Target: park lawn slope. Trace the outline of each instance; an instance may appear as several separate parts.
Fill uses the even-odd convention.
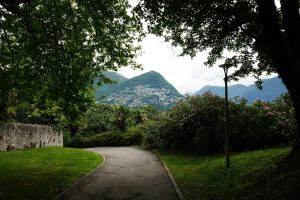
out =
[[[226,172],[224,155],[202,156],[175,151],[163,150],[158,151],[163,161],[169,169],[186,200],[193,199],[242,199],[246,200],[255,199],[281,199],[286,197],[279,195],[286,195],[287,191],[283,191],[278,188],[278,183],[283,184],[278,181],[278,176],[284,179],[284,173],[278,172],[278,165],[286,155],[287,156],[291,149],[289,148],[276,148],[272,149],[261,150],[234,154],[231,158],[231,169]],[[298,169],[294,175],[299,178],[300,173]],[[285,181],[285,184],[295,183],[295,180],[291,181]],[[274,188],[279,189],[278,191],[273,191]],[[286,189],[292,187],[285,186]],[[300,183],[298,179],[298,187]],[[294,199],[289,197],[286,199]]]
[[[0,200],[17,199],[52,199],[65,188],[98,166],[103,161],[103,157],[97,154],[83,150],[58,147],[48,147],[44,148],[40,148],[25,150],[20,150],[8,152],[0,152]]]

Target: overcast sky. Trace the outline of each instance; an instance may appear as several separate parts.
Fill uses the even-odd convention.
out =
[[[222,63],[216,63],[215,67],[209,68],[203,64],[206,60],[207,52],[198,53],[197,56],[192,59],[188,56],[182,57],[178,56],[180,49],[174,47],[169,43],[165,42],[163,38],[158,37],[154,35],[147,35],[142,42],[143,54],[137,58],[137,62],[143,65],[143,70],[134,70],[128,67],[120,69],[118,72],[128,78],[136,76],[149,71],[156,71],[163,75],[167,81],[171,83],[181,94],[196,92],[206,85],[223,86],[224,84],[223,80],[224,76],[223,70],[217,66]],[[246,85],[253,84],[255,79],[252,76],[237,82],[231,82],[230,85],[238,83]],[[276,76],[274,75],[270,76],[271,77]]]

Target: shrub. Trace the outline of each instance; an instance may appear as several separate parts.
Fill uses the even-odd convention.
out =
[[[63,146],[69,146],[69,144],[70,144],[72,140],[71,141],[70,133],[68,132],[63,132]]]
[[[74,147],[88,147],[107,146],[118,146],[123,145],[123,136],[118,132],[107,131],[102,133],[90,136],[80,136],[79,134],[75,136],[69,144],[69,146]]]
[[[225,119],[224,99],[211,93],[207,93],[202,96],[190,97],[177,103],[171,110],[161,114],[158,118],[143,125],[143,132],[144,138],[143,143],[146,147],[153,148],[157,147],[172,148],[184,148],[188,150],[204,153],[213,153],[222,152],[224,148],[224,127]],[[244,100],[243,100],[235,103],[231,101],[229,103],[229,128],[230,146],[233,151],[239,151],[269,147],[279,145],[284,145],[290,143],[291,133],[295,125],[291,123],[291,118],[284,112],[278,110],[274,103],[267,103],[259,101],[248,107]]]
[[[143,135],[143,139],[142,144],[145,148],[161,148],[166,146],[168,145],[163,143],[165,142],[172,141],[174,140],[167,140],[165,137],[163,140],[163,133],[165,133],[163,128],[161,127],[164,122],[161,120],[160,122],[154,121],[151,120],[142,125],[141,127]]]
[[[128,145],[141,145],[143,138],[143,136],[139,126],[133,126],[135,127],[131,127],[123,134],[125,143]]]
[[[137,130],[133,129],[128,130],[130,131],[124,133],[120,132],[112,131],[108,131],[97,134],[90,136],[82,136],[78,134],[73,138],[71,140],[68,144],[68,146],[73,147],[91,147],[112,146],[121,146],[136,145],[140,145],[141,143],[142,137],[141,133]]]
[[[78,122],[79,129],[77,133],[83,136],[91,136],[103,132],[110,131],[125,132],[130,129],[130,128],[142,123],[156,114],[157,110],[150,107],[146,107],[140,108],[130,109],[123,106],[113,105],[97,104],[92,107],[85,113],[83,114]]]

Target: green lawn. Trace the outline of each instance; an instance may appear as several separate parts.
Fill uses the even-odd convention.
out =
[[[58,147],[49,147],[45,148],[40,148],[7,152],[0,152],[0,200],[31,199],[35,199],[39,200],[48,199],[53,199],[58,193],[95,168],[103,161],[103,157],[97,154],[83,150]]]
[[[235,154],[231,156],[231,168],[228,172],[225,167],[224,155],[204,156],[199,156],[178,152],[162,150],[158,151],[158,152],[169,169],[185,198],[186,199],[246,199],[264,199],[266,193],[271,192],[272,187],[268,188],[269,181],[274,183],[276,168],[276,164],[290,152],[290,148],[276,148],[272,149],[262,150]]]

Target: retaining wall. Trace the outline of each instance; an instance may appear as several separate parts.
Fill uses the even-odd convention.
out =
[[[52,127],[44,125],[20,124],[22,123],[8,123],[0,122],[0,151],[8,151],[14,149],[22,149],[39,147],[54,146],[63,146],[63,133],[54,131]]]

